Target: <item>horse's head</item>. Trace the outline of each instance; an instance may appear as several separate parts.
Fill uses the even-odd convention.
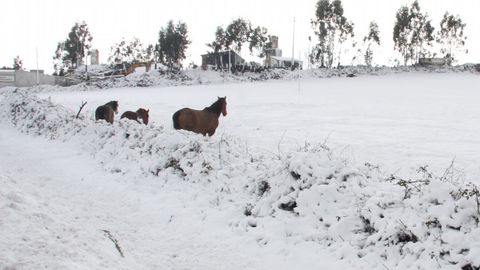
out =
[[[118,111],[118,107],[119,107],[118,101],[111,101],[106,104],[104,105],[110,106],[117,115]]]
[[[149,110],[146,110],[142,108],[139,108],[136,112],[139,117],[142,118],[144,124],[147,125],[149,120]]]
[[[222,103],[221,104],[221,112],[223,116],[226,116],[227,114],[227,107],[226,96],[224,97],[218,97],[217,103],[218,102]]]

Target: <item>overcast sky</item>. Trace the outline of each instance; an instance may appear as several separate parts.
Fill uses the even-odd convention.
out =
[[[309,21],[314,17],[316,0],[283,1],[279,0],[210,0],[206,1],[192,0],[138,0],[134,1],[92,0],[77,1],[65,0],[16,0],[2,2],[0,13],[0,34],[2,41],[0,56],[0,66],[12,66],[14,57],[19,55],[27,70],[36,68],[36,49],[38,49],[38,67],[49,73],[53,72],[52,58],[58,42],[65,40],[75,22],[86,21],[93,37],[92,45],[100,51],[100,62],[106,63],[112,45],[118,42],[124,37],[127,41],[137,36],[144,44],[155,44],[158,39],[158,32],[171,18],[175,21],[181,20],[186,22],[192,42],[187,52],[188,57],[184,65],[192,61],[198,64],[202,63],[200,55],[207,51],[205,44],[213,40],[216,27],[228,25],[233,19],[240,17],[251,20],[252,24],[266,27],[270,33],[279,36],[279,46],[283,51],[283,56],[292,57],[293,20],[295,16],[295,57],[303,60],[309,47],[308,36],[313,34]],[[355,24],[355,34],[357,39],[361,39],[366,34],[369,22],[375,19],[380,29],[382,46],[376,53],[375,63],[391,65],[394,59],[400,57],[393,50],[392,34],[396,11],[403,5],[410,5],[414,0],[342,0],[345,11],[345,16]],[[422,11],[427,12],[436,29],[445,11],[460,16],[467,25],[466,30],[468,55],[459,55],[460,62],[480,62],[480,0],[419,0]],[[248,53],[244,52],[242,56],[247,57]]]

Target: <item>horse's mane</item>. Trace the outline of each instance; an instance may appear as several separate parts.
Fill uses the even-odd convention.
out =
[[[142,115],[148,115],[148,111],[142,108],[139,108],[136,112],[137,114]]]
[[[106,102],[105,106],[109,106],[115,111],[117,111],[118,107],[118,101],[111,101],[107,103]]]
[[[225,103],[225,98],[219,98],[210,106],[205,108],[204,110],[205,110],[219,114],[221,113],[223,108],[223,104]]]

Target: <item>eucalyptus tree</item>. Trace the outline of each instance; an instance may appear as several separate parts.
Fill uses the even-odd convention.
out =
[[[315,18],[311,20],[311,25],[318,39],[318,43],[314,47],[311,53],[310,59],[313,64],[317,64],[322,67],[332,68],[335,60],[337,60],[338,65],[340,65],[342,52],[342,46],[349,38],[353,38],[354,34],[354,24],[345,17],[343,6],[341,0],[319,0],[316,5]]]
[[[440,28],[437,34],[437,41],[441,46],[441,52],[447,60],[447,63],[450,65],[454,62],[455,58],[454,56],[455,52],[461,50],[464,46],[466,42],[467,37],[464,33],[464,31],[466,24],[462,22],[461,17],[450,15],[447,11],[443,17],[440,23]]]

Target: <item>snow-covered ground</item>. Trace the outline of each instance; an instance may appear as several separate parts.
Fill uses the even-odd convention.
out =
[[[304,79],[243,83],[196,85],[169,87],[96,89],[61,91],[57,89],[1,89],[0,101],[0,269],[381,269],[472,269],[480,267],[479,191],[480,177],[480,110],[479,75],[469,73],[427,74],[410,73],[350,78]],[[173,129],[170,117],[181,107],[202,108],[211,104],[218,96],[227,96],[228,115],[221,118],[216,134],[211,138]],[[151,121],[148,126],[117,118],[113,126],[92,121],[94,108],[111,100],[119,100],[121,112],[142,107],[150,109]],[[74,117],[82,101],[88,102],[79,119]]]
[[[217,135],[226,134],[241,138],[250,147],[260,147],[276,153],[303,145],[307,142],[324,142],[336,152],[346,158],[382,166],[390,172],[408,172],[426,164],[436,171],[446,169],[453,160],[456,166],[465,170],[465,177],[470,181],[479,181],[480,169],[480,108],[479,75],[470,73],[454,74],[397,74],[381,76],[365,76],[353,78],[308,79],[283,81],[148,88],[118,88],[99,91],[80,91],[44,92],[38,95],[77,111],[82,101],[88,101],[84,111],[91,118],[96,107],[111,100],[118,100],[121,112],[141,107],[150,108],[151,121],[162,125],[168,130],[173,129],[171,117],[176,110],[185,107],[202,109],[215,101],[217,96],[227,96],[229,116],[221,119]]]

